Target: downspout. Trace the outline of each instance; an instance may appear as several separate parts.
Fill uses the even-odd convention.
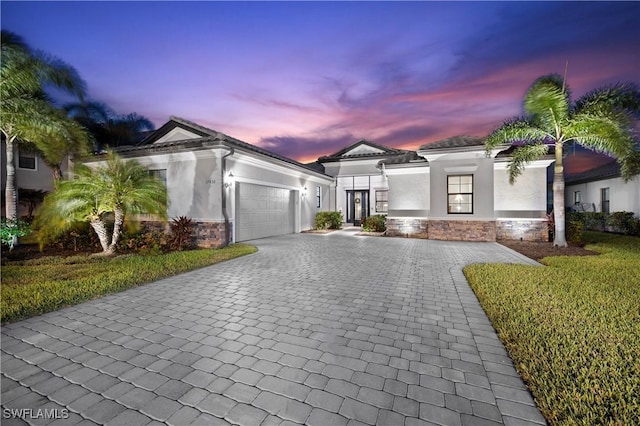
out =
[[[229,218],[227,210],[227,197],[225,185],[226,167],[226,163],[225,159],[230,156],[234,154],[235,151],[233,147],[227,147],[231,150],[227,154],[223,155],[221,160],[221,164],[223,172],[221,181],[222,197],[222,212],[224,217],[225,237],[225,242],[223,247],[227,247],[230,242],[230,227]]]

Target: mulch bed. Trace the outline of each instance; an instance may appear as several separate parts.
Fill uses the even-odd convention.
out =
[[[498,240],[497,242],[520,253],[529,258],[538,261],[545,257],[554,256],[583,256],[598,255],[599,253],[584,248],[585,243],[569,243],[569,247],[563,248],[555,247],[552,242],[536,242],[513,240]]]

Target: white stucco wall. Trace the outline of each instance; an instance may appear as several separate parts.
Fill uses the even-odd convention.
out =
[[[627,183],[620,177],[585,183],[565,186],[565,204],[568,208],[574,205],[574,191],[581,191],[582,203],[595,204],[595,211],[600,212],[602,211],[600,190],[609,187],[610,201],[610,212],[623,211],[633,212],[636,217],[640,217],[640,176],[636,176]]]
[[[430,204],[430,169],[427,167],[419,167],[408,169],[387,169],[389,188],[389,215],[395,217],[425,217],[429,216]]]
[[[547,196],[547,168],[550,163],[549,159],[531,163],[513,184],[509,184],[509,178],[506,162],[497,162],[494,167],[494,206],[497,218],[542,218],[546,214]]]

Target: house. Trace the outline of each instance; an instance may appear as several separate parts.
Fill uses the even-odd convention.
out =
[[[363,139],[331,155],[320,157],[317,161],[327,175],[334,177],[334,181],[331,187],[331,195],[330,210],[342,211],[345,222],[360,226],[366,217],[377,214],[387,215],[389,193],[387,180],[379,168],[379,162],[405,155],[409,155],[410,151],[403,150],[382,146]]]
[[[205,247],[220,247],[232,242],[238,242],[271,236],[294,233],[313,228],[316,212],[329,210],[330,188],[334,178],[315,168],[281,156],[216,131],[177,117],[172,117],[169,121],[135,146],[127,146],[115,149],[121,157],[136,160],[165,182],[169,198],[168,217],[187,216],[195,222],[198,245]],[[96,165],[105,159],[100,155],[86,160],[85,165]]]
[[[504,146],[494,150],[487,156],[482,138],[459,136],[421,146],[415,154],[405,154],[380,163],[380,167],[388,181],[389,199],[387,222],[387,234],[414,236],[432,239],[478,241],[494,241],[498,239],[518,239],[536,241],[547,241],[546,205],[547,199],[546,183],[547,167],[554,161],[551,156],[530,163],[513,185],[509,183],[507,165],[512,147]]]
[[[609,213],[619,211],[633,212],[636,217],[640,217],[640,176],[636,176],[627,182],[621,177],[620,167],[616,160],[595,168],[566,178],[565,185],[565,206],[577,211],[585,211]]]

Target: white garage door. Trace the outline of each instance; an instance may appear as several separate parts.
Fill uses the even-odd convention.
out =
[[[292,233],[295,232],[294,225],[294,199],[292,190],[243,183],[239,183],[238,188],[236,228],[236,241],[244,241],[253,239]]]

